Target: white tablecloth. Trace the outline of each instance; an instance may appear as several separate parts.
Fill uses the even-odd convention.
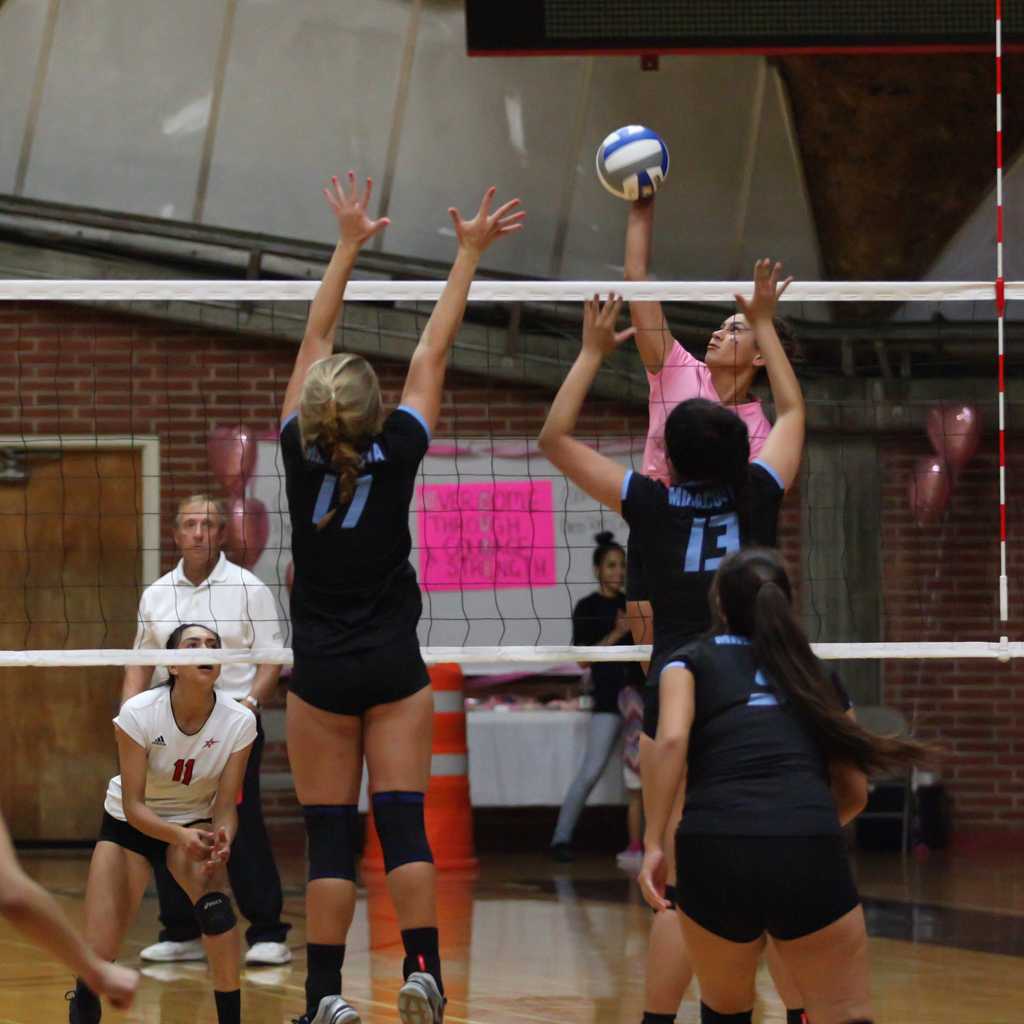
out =
[[[480,711],[468,712],[467,719],[471,800],[473,806],[559,806],[582,761],[591,713],[576,711]],[[624,804],[627,799],[623,782],[621,740],[587,802],[592,805]]]
[[[480,807],[515,806],[560,806],[583,758],[591,713],[578,711],[472,711],[467,714],[467,726],[471,804]],[[620,739],[610,758],[604,772],[587,801],[587,805],[620,805],[626,803]],[[364,812],[367,808],[367,776],[364,769],[359,805]]]

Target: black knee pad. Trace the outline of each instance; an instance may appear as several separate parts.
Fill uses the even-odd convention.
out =
[[[374,818],[383,853],[386,873],[409,863],[418,862],[434,863],[426,834],[424,819],[424,794],[415,792],[385,792],[374,794],[372,799]]]
[[[201,933],[205,935],[215,936],[223,934],[229,931],[235,926],[237,920],[230,898],[223,892],[212,892],[204,895],[195,904],[194,909]]]
[[[751,1024],[753,1009],[736,1014],[720,1014],[708,1007],[705,1003],[701,1002],[700,1006],[701,1012],[701,1024]]]
[[[354,881],[356,876],[354,847],[358,825],[358,808],[354,805],[308,805],[303,807],[308,843],[308,881],[329,878]]]

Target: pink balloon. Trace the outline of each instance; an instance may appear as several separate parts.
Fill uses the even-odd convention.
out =
[[[234,497],[242,497],[246,482],[251,474],[255,464],[257,453],[256,437],[244,426],[214,428],[209,434],[207,443],[209,464],[213,473],[229,496]]]
[[[267,509],[262,502],[254,498],[237,498],[230,503],[225,534],[224,550],[229,560],[246,568],[252,568],[265,548],[269,537],[269,519]]]
[[[942,459],[935,455],[920,457],[914,464],[909,481],[908,494],[910,507],[917,523],[922,526],[937,523],[941,518],[949,500],[951,492],[950,473]]]
[[[972,406],[959,403],[931,407],[927,419],[927,433],[937,455],[945,460],[954,474],[961,472],[976,452],[980,442],[982,422],[979,412]]]

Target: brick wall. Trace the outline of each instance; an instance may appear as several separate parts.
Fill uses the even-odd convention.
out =
[[[1022,622],[1020,582],[1024,548],[1011,540],[1021,535],[1024,458],[1012,458],[1008,468],[1010,623],[998,622],[998,490],[993,438],[988,436],[956,485],[945,517],[939,525],[920,527],[913,520],[907,501],[907,479],[915,458],[930,451],[925,440],[891,439],[882,447],[885,640],[894,641],[991,641],[1003,634],[1019,639]],[[953,801],[954,824],[958,832],[979,835],[1024,829],[1024,684],[1015,665],[988,661],[887,662],[884,677],[885,702],[901,709],[912,720],[919,735],[943,747],[942,773]]]

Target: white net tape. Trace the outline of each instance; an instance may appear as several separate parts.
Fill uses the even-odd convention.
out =
[[[180,300],[203,301],[312,301],[320,282],[313,281],[219,281],[59,280],[13,279],[0,281],[0,301],[161,301]],[[613,292],[628,299],[670,302],[733,302],[735,294],[749,292],[750,280],[733,282],[515,281],[477,281],[471,286],[469,300],[481,302],[576,302]],[[782,297],[783,302],[816,302],[995,301],[994,282],[794,281]],[[350,281],[345,293],[346,301],[432,301],[438,298],[445,284],[441,281]],[[1006,299],[1024,299],[1024,281],[1006,282]]]
[[[0,667],[93,667],[98,666],[224,664],[292,664],[292,653],[288,648],[234,650],[62,650],[0,651]],[[501,647],[425,647],[420,650],[427,664],[456,663],[463,665],[491,665],[553,664],[576,661],[631,662],[649,660],[652,648],[642,645],[619,647],[542,646],[534,647],[513,645]],[[817,643],[812,645],[816,654],[824,660],[943,659],[983,659],[1005,661],[1024,656],[1024,642],[1010,643],[1004,637],[998,643],[962,642]]]

